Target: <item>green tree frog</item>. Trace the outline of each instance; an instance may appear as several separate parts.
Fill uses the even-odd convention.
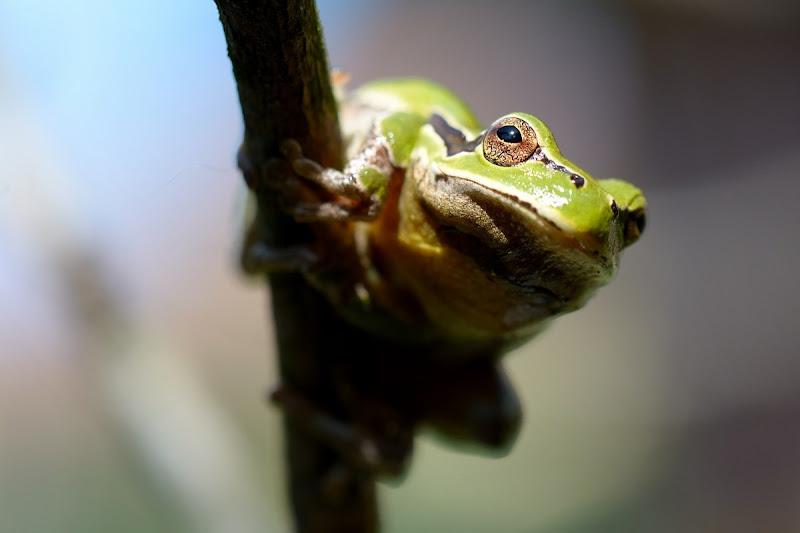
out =
[[[379,81],[364,86],[339,100],[348,163],[342,171],[324,168],[303,157],[298,143],[284,142],[284,152],[296,173],[318,190],[317,201],[287,201],[289,210],[299,219],[311,222],[323,237],[304,256],[307,276],[353,322],[382,335],[457,343],[491,340],[514,341],[538,333],[552,317],[580,308],[597,288],[611,281],[617,267],[621,250],[637,240],[644,226],[646,201],[639,188],[620,180],[597,180],[562,156],[548,127],[533,115],[510,112],[484,130],[467,106],[452,92],[432,82],[414,78]],[[347,272],[332,276],[324,266],[336,263]]]
[[[291,173],[282,186],[284,205],[298,220],[308,222],[318,237],[306,247],[280,251],[267,248],[255,237],[245,250],[245,263],[252,270],[298,267],[347,320],[379,338],[389,338],[438,358],[399,356],[392,373],[406,372],[417,385],[413,391],[381,392],[383,405],[415,405],[413,420],[427,419],[449,436],[500,447],[509,444],[519,423],[519,403],[496,362],[499,354],[541,331],[553,317],[578,309],[600,287],[611,280],[617,268],[621,250],[637,241],[644,227],[646,201],[640,189],[619,179],[597,180],[562,155],[548,127],[536,117],[522,112],[508,113],[484,129],[463,101],[443,86],[421,79],[407,78],[373,82],[340,97],[339,104],[348,162],[343,170],[324,168],[303,156],[299,144],[289,139],[282,146],[284,173]]]

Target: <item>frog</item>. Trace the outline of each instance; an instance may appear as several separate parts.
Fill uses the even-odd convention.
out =
[[[416,418],[438,419],[438,428],[457,440],[475,441],[495,449],[508,449],[520,425],[520,405],[498,361],[503,354],[540,333],[557,317],[581,308],[597,290],[615,278],[621,251],[637,241],[645,228],[646,199],[639,187],[619,179],[597,179],[562,155],[551,131],[537,116],[513,111],[483,127],[466,103],[448,88],[423,78],[396,78],[371,82],[349,93],[340,88],[338,102],[347,163],[342,170],[324,167],[303,155],[302,146],[289,138],[281,144],[281,193],[284,207],[297,221],[309,224],[316,238],[311,243],[283,250],[271,249],[256,237],[247,242],[242,256],[251,271],[297,270],[328,299],[334,309],[350,324],[376,338],[390,340],[425,356],[400,358],[394,372],[429,373],[443,378],[431,381],[430,389],[451,390],[450,398],[460,398],[461,407],[416,409]],[[294,404],[297,418],[325,417],[328,424],[336,424],[333,415],[307,408],[307,402],[285,389],[274,395],[290,412]],[[442,405],[442,393],[428,399],[429,389],[417,403]],[[402,457],[384,469],[396,474],[407,457]],[[365,442],[341,428],[337,436],[350,435],[352,442]],[[460,393],[465,382],[481,393]]]

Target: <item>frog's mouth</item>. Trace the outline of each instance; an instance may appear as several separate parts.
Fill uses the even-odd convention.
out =
[[[579,307],[595,288],[607,283],[614,268],[613,263],[603,254],[592,250],[575,235],[565,232],[554,222],[541,215],[533,206],[528,206],[509,199],[491,196],[485,192],[471,196],[470,218],[466,222],[440,219],[436,234],[446,249],[459,252],[491,280],[503,287],[503,293],[523,302],[529,311],[551,316]],[[475,209],[487,216],[475,216]],[[476,218],[482,220],[477,225]]]
[[[600,268],[614,268],[617,252],[620,247],[614,222],[606,231],[599,233],[582,230],[575,227],[573,223],[565,219],[555,206],[537,203],[530,197],[469,171],[461,172],[456,168],[449,168],[445,165],[435,164],[433,174],[435,195],[423,194],[422,202],[431,196],[440,207],[446,202],[456,204],[448,207],[450,221],[460,214],[464,226],[479,226],[495,240],[506,240],[522,233],[531,239],[580,253],[587,259],[598,263]],[[562,168],[564,172],[574,174],[570,169]],[[506,219],[513,219],[515,223],[507,223]],[[465,202],[472,205],[459,206]]]
[[[579,231],[566,222],[548,212],[553,210],[535,205],[521,197],[507,192],[476,187],[470,187],[467,194],[477,208],[483,211],[494,226],[493,234],[501,233],[512,248],[535,248],[550,251],[554,254],[576,256],[592,262],[604,270],[613,270],[615,261],[612,244],[609,240],[609,235],[601,236]]]

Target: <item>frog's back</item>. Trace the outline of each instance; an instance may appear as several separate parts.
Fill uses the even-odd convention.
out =
[[[371,106],[382,108],[388,111],[396,111],[416,114],[426,120],[434,113],[442,115],[447,121],[463,130],[472,130],[478,133],[482,128],[477,119],[467,105],[450,90],[432,81],[420,78],[395,78],[376,81],[367,84],[358,89],[355,94],[357,99]]]

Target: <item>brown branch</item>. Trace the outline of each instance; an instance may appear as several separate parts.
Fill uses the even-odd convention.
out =
[[[298,139],[309,157],[328,167],[341,168],[341,142],[335,103],[331,91],[328,68],[319,20],[313,0],[215,0],[218,7],[238,88],[245,127],[245,138],[240,155],[240,164],[248,184],[257,196],[256,233],[270,245],[285,246],[306,241],[312,238],[307,227],[296,222],[281,211],[276,194],[263,186],[262,179],[269,160],[278,155],[279,142],[288,138]],[[269,275],[276,330],[281,380],[313,401],[335,412],[339,401],[331,383],[330,362],[340,354],[367,349],[367,344],[358,342],[359,333],[346,325],[335,315],[326,301],[295,272]],[[348,465],[332,450],[287,418],[285,424],[291,500],[298,533],[368,533],[378,530],[374,480],[367,474]]]

